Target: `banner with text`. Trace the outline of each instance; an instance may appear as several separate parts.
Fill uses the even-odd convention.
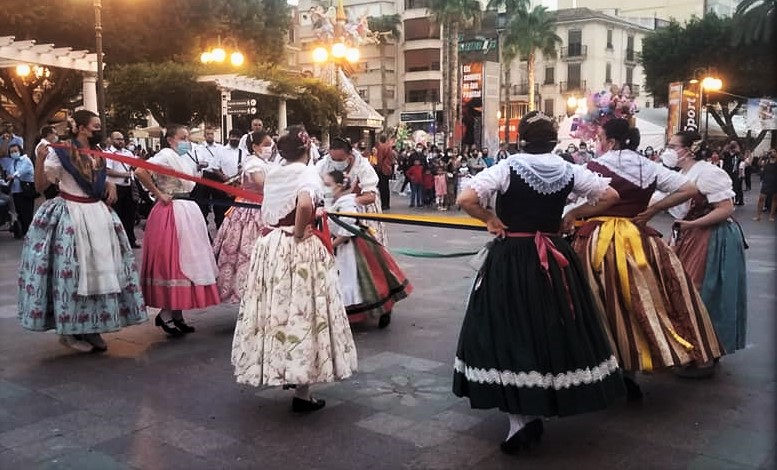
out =
[[[483,62],[474,62],[463,65],[462,74],[461,99],[461,110],[462,130],[461,143],[464,145],[474,145],[480,147],[482,138],[483,83]]]
[[[681,104],[682,98],[683,86],[682,82],[674,82],[669,85],[668,100],[668,119],[666,131],[666,141],[668,142],[671,137],[680,130]]]
[[[701,107],[700,84],[698,81],[695,83],[687,83],[683,85],[682,93],[680,130],[687,131],[691,131],[700,132]]]

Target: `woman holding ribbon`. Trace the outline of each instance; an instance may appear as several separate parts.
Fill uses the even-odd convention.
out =
[[[225,215],[225,220],[221,226],[215,239],[213,247],[219,270],[218,281],[221,301],[231,303],[239,303],[245,286],[248,267],[255,242],[261,235],[264,226],[260,209],[258,205],[255,207],[232,207]],[[274,142],[267,132],[260,130],[249,134],[248,143],[253,153],[245,158],[240,177],[241,186],[245,190],[261,195],[266,174],[273,165],[269,161],[273,152]],[[248,202],[238,198],[236,202]]]
[[[577,232],[573,246],[581,258],[596,301],[602,311],[622,368],[627,372],[626,385],[630,400],[640,400],[643,394],[634,380],[634,372],[657,370],[694,363],[705,363],[723,354],[707,311],[695,287],[674,253],[662,239],[660,233],[646,225],[654,215],[691,198],[697,191],[696,186],[685,177],[639,155],[635,150],[639,144],[639,132],[624,119],[614,118],[605,123],[599,133],[599,157],[587,164],[588,169],[611,179],[611,185],[621,196],[617,203],[595,218],[576,209],[566,216],[570,221],[585,215],[589,217]],[[651,197],[656,190],[669,194],[665,199],[648,207]]]
[[[170,336],[178,336],[192,332],[196,329],[185,322],[182,310],[199,309],[221,303],[216,279],[218,270],[210,243],[206,223],[196,202],[186,199],[196,184],[159,171],[155,172],[140,168],[135,173],[140,182],[156,197],[156,203],[150,213],[146,224],[143,245],[142,287],[144,296],[149,306],[161,308],[154,323]],[[165,147],[146,162],[186,175],[195,176],[198,171],[196,159],[191,156],[191,144],[188,139],[188,130],[185,126],[169,125],[163,140]]]
[[[321,199],[321,179],[315,169],[307,164],[310,140],[303,126],[291,126],[286,134],[278,140],[277,147],[286,164],[272,168],[265,177],[262,213],[265,225],[265,234],[255,244],[233,341],[232,358],[237,382],[254,386],[282,386],[296,389],[291,408],[296,413],[314,412],[324,407],[325,401],[312,398],[310,390],[312,384],[342,380],[352,375],[357,365],[356,350],[342,301],[328,230],[314,230],[316,202]]]
[[[71,125],[72,140],[57,147],[54,152],[44,154],[41,168],[36,169],[36,188],[42,192],[51,184],[59,184],[59,196],[45,202],[35,214],[22,250],[19,286],[19,314],[22,326],[33,331],[56,330],[63,344],[81,352],[104,351],[108,348],[100,334],[117,331],[126,326],[142,323],[148,319],[140,288],[139,278],[133,252],[120,220],[109,207],[116,199],[116,188],[106,180],[105,161],[96,152],[90,154],[101,140],[101,124],[97,114],[82,109],[74,113]]]
[[[675,251],[702,298],[714,325],[720,342],[728,354],[745,347],[747,308],[747,297],[744,235],[738,224],[731,218],[734,212],[732,181],[725,171],[705,160],[709,152],[698,133],[682,131],[672,137],[662,158],[666,165],[680,168],[680,172],[697,186],[699,191],[691,200],[670,210],[670,214],[676,218],[677,237]],[[707,376],[713,373],[713,364],[708,362],[681,371],[678,375]]]
[[[350,323],[355,323],[377,318],[379,328],[385,328],[390,324],[393,305],[398,301],[406,298],[412,291],[412,286],[401,269],[386,248],[376,241],[365,228],[357,223],[356,219],[333,216],[334,225],[331,229],[336,258],[337,269],[340,277],[343,299]],[[342,172],[335,170],[324,177],[324,197],[326,210],[333,212],[358,212],[356,196],[351,190],[351,182]]]
[[[618,195],[603,178],[581,166],[568,163],[551,152],[557,142],[557,131],[553,119],[535,110],[524,116],[519,125],[524,152],[509,157],[476,175],[457,200],[469,215],[484,222],[495,238],[477,275],[461,331],[454,366],[453,390],[456,395],[469,397],[471,407],[479,409],[498,408],[509,415],[510,429],[501,449],[507,453],[513,453],[539,442],[543,431],[543,417],[568,416],[602,409],[623,393],[623,383],[619,369],[581,266],[573,250],[559,234],[565,202],[570,193],[588,199],[591,213],[605,210],[617,201]],[[484,207],[496,195],[495,213]]]

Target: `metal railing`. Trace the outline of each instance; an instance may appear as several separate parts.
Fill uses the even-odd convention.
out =
[[[574,59],[584,59],[587,55],[587,45],[579,44],[570,44],[569,46],[561,48],[561,59],[567,60]]]
[[[626,49],[625,54],[624,63],[634,65],[638,62],[639,58],[639,53],[632,49]]]
[[[560,89],[560,93],[583,92],[586,90],[586,80],[578,80],[576,81],[566,81],[560,82],[559,87]]]

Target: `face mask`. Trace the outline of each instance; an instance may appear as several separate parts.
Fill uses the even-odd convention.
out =
[[[677,168],[679,159],[677,152],[673,149],[666,149],[661,156],[662,163],[667,167],[672,169]]]
[[[335,170],[339,171],[343,171],[347,169],[348,165],[349,164],[347,159],[342,161],[337,161],[333,159],[332,160],[332,165]]]
[[[56,135],[54,135],[50,141],[51,144],[57,143],[59,141],[59,137]]]
[[[261,147],[259,155],[259,157],[263,159],[264,160],[268,160],[271,158],[273,151],[273,147],[271,146],[264,146],[266,147]]]
[[[229,145],[233,147],[237,147],[239,144],[239,140],[231,139],[229,141]]]
[[[92,131],[92,136],[88,138],[88,142],[91,147],[96,147],[100,144],[101,144],[104,139],[102,131]]]
[[[11,152],[10,155],[12,158],[16,159],[20,158],[21,154],[18,152]]]
[[[187,141],[181,141],[177,144],[176,151],[179,155],[184,155],[188,153],[191,149],[191,144]]]
[[[322,194],[325,206],[327,208],[332,206],[334,202],[335,197],[333,188],[328,186],[325,186]]]

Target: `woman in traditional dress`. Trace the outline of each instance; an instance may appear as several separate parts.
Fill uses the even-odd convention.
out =
[[[330,172],[337,170],[342,172],[350,179],[352,191],[356,196],[356,201],[361,212],[372,214],[382,214],[378,192],[379,178],[374,168],[370,164],[369,160],[353,149],[350,142],[342,137],[335,137],[330,144],[329,153],[315,165],[322,180]],[[365,225],[370,228],[373,236],[383,245],[387,246],[387,238],[384,223],[377,221],[365,221]]]
[[[559,234],[565,202],[569,193],[588,198],[592,212],[605,209],[617,200],[618,194],[608,186],[608,181],[581,166],[571,164],[551,153],[558,138],[552,118],[535,111],[523,116],[518,130],[524,143],[523,153],[513,155],[476,175],[457,201],[468,214],[486,223],[489,232],[496,236],[477,276],[461,331],[454,367],[453,391],[456,395],[469,397],[471,407],[479,409],[498,408],[509,415],[510,430],[501,447],[504,452],[512,453],[538,442],[543,431],[542,417],[567,416],[604,409],[613,399],[623,394],[623,381],[579,261],[568,243]],[[484,206],[496,194],[496,214]]]
[[[178,336],[193,332],[195,328],[185,323],[182,310],[205,308],[220,303],[217,279],[218,270],[210,243],[206,224],[198,205],[193,201],[186,199],[196,183],[159,173],[153,173],[145,169],[136,169],[136,176],[155,198],[156,202],[150,213],[146,224],[143,245],[143,262],[142,271],[143,291],[147,304],[161,309],[154,323],[170,336]],[[166,130],[164,141],[165,147],[147,161],[193,177],[198,173],[197,162],[192,155],[187,127],[171,124]]]
[[[674,253],[662,239],[660,233],[646,225],[654,215],[692,197],[697,188],[685,177],[643,157],[635,151],[639,143],[639,133],[625,119],[615,118],[604,124],[599,135],[599,157],[587,164],[588,169],[611,179],[611,185],[620,195],[620,201],[597,217],[589,218],[577,232],[573,246],[581,259],[596,300],[609,328],[613,347],[626,374],[626,386],[631,400],[641,400],[641,390],[634,380],[634,372],[646,372],[694,363],[705,363],[723,354],[707,311],[693,284]],[[669,195],[664,200],[648,207],[652,195],[657,189]],[[576,208],[566,216],[572,219],[582,216]]]
[[[225,219],[214,241],[214,252],[219,269],[218,280],[221,301],[229,303],[239,303],[245,286],[248,267],[255,242],[260,237],[264,226],[261,211],[258,207],[234,207],[227,211]],[[270,135],[263,130],[251,133],[248,140],[252,151],[246,158],[243,164],[241,178],[242,189],[261,195],[266,174],[272,166],[268,161],[272,155],[274,143]]]
[[[354,323],[378,317],[378,328],[385,328],[390,324],[393,305],[398,301],[407,297],[412,291],[412,286],[406,278],[403,272],[389,252],[352,218],[334,219],[334,224],[331,228],[338,272],[340,276],[343,299],[350,323]],[[334,170],[324,177],[326,210],[333,212],[358,212],[356,196],[351,189],[351,181],[340,171]]]
[[[680,172],[697,186],[699,191],[689,202],[669,210],[676,219],[677,236],[675,251],[705,304],[722,346],[728,354],[745,347],[747,308],[747,298],[744,236],[739,226],[731,217],[734,211],[732,181],[725,171],[705,160],[708,152],[698,133],[680,132],[672,137],[662,158],[666,165],[680,168]],[[713,373],[713,363],[699,361],[696,368],[685,369],[680,375],[704,376]]]
[[[307,165],[310,140],[303,126],[291,126],[288,133],[279,139],[277,147],[286,164],[272,168],[265,178],[262,212],[265,225],[265,234],[255,244],[233,341],[232,360],[237,382],[254,386],[280,386],[296,388],[291,410],[302,413],[315,411],[324,407],[325,402],[311,397],[309,385],[346,379],[356,370],[357,362],[356,350],[342,301],[329,234],[314,231],[315,203],[321,199],[321,180],[315,168]]]
[[[116,200],[116,188],[106,180],[105,162],[102,158],[81,153],[80,149],[95,149],[101,138],[101,122],[93,112],[82,110],[73,114],[72,137],[68,147],[45,154],[43,164],[36,168],[36,189],[42,193],[52,184],[59,184],[60,195],[44,203],[38,210],[32,222],[22,250],[19,284],[19,315],[23,328],[35,331],[56,330],[63,344],[81,352],[104,351],[108,348],[100,334],[147,321],[147,314],[140,288],[138,273],[132,249],[119,219],[109,206]]]

